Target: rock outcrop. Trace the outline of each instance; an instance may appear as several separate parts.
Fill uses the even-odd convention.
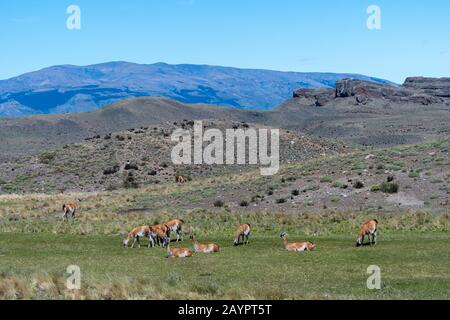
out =
[[[302,99],[301,104],[321,107],[337,99],[352,99],[355,104],[364,105],[374,100],[385,100],[396,103],[408,103],[426,105],[442,103],[450,101],[450,78],[444,78],[440,79],[415,77],[417,78],[408,78],[403,86],[395,86],[387,84],[380,84],[362,80],[348,79],[344,79],[337,81],[335,90],[325,89],[299,89],[294,92],[294,99]]]
[[[302,103],[307,105],[324,106],[335,98],[335,90],[326,88],[322,88],[320,89],[299,89],[294,92],[294,98],[303,99]]]
[[[450,78],[435,78],[415,77],[407,78],[403,86],[405,88],[412,90],[421,92],[423,94],[439,97],[446,98],[450,98]]]

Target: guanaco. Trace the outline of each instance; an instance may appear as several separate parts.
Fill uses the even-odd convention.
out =
[[[242,238],[243,245],[244,244],[249,244],[249,237],[251,232],[251,228],[250,224],[243,224],[239,226],[235,233],[234,238],[234,245],[236,246],[240,244],[240,239]]]
[[[175,178],[176,182],[182,184],[186,183],[188,181],[187,178],[184,177],[180,175],[177,175]]]
[[[167,236],[170,237],[174,231],[176,234],[176,242],[181,241],[183,241],[182,232],[182,226],[184,223],[184,221],[180,219],[173,219],[175,220],[171,220],[165,223],[168,229],[167,232]]]
[[[369,239],[369,244],[372,245],[376,245],[378,222],[376,219],[373,219],[364,224],[362,228],[361,228],[358,236],[356,240],[356,246],[359,247],[363,245],[365,236],[367,235]]]
[[[193,255],[193,254],[192,250],[184,248],[170,248],[170,239],[169,237],[169,242],[167,246],[167,258],[183,258],[192,257]]]
[[[63,204],[62,208],[64,213],[64,218],[66,221],[69,217],[70,216],[73,218],[75,218],[76,212],[79,208],[79,202],[82,200],[78,200],[78,202],[70,202]]]
[[[219,245],[213,243],[207,244],[202,244],[198,242],[194,234],[193,236],[192,234],[191,238],[193,242],[194,252],[197,253],[208,253],[206,254],[212,253],[219,252],[220,248]]]
[[[167,232],[168,228],[164,225],[156,225],[154,226],[149,226],[150,230],[153,240],[155,244],[163,247],[167,246],[168,241]]]
[[[126,239],[123,240],[123,245],[126,249],[131,241],[133,241],[131,248],[135,248],[134,247],[137,242],[139,248],[140,246],[140,238],[144,238],[144,237],[148,238],[148,248],[154,247],[155,245],[153,234],[148,226],[140,226],[142,227],[137,227],[132,230],[128,235]]]
[[[305,242],[296,242],[290,243],[288,242],[287,233],[283,231],[280,235],[280,238],[283,239],[283,242],[286,250],[290,252],[298,252],[311,251],[315,250],[316,246],[315,244],[309,241]]]

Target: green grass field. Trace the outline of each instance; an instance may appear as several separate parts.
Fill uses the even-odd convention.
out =
[[[169,196],[185,190],[186,202],[203,190],[200,181],[181,186],[172,185],[99,193],[11,195],[0,197],[0,299],[395,299],[450,299],[450,213],[404,212],[377,210],[345,210],[323,209],[320,213],[300,210],[287,212],[270,210],[253,212],[245,208],[201,208],[182,211],[177,204],[178,199]],[[185,241],[178,246],[191,247],[188,235],[194,232],[200,242],[218,242],[222,248],[221,253],[210,255],[196,254],[193,258],[182,260],[167,259],[165,249],[122,249],[121,242],[126,233],[136,226],[161,223],[174,218],[184,219]],[[355,248],[355,239],[362,224],[375,217],[379,222],[379,244],[375,247]],[[282,230],[288,232],[290,241],[314,241],[318,250],[308,253],[290,253],[284,250],[279,234]],[[239,223],[251,223],[252,234],[250,246],[232,247],[232,236]],[[66,290],[66,269],[70,264],[81,267],[82,287],[79,291]],[[62,221],[61,204],[71,199],[82,199],[81,208],[75,220]],[[366,285],[369,275],[366,269],[372,264],[381,267],[382,290],[369,290]],[[163,210],[151,209],[154,194],[166,202]]]
[[[122,249],[120,236],[45,234],[0,233],[0,297],[7,299],[177,299],[392,299],[450,299],[450,233],[445,231],[425,232],[412,231],[407,232],[383,232],[376,247],[355,248],[353,237],[345,234],[313,237],[292,234],[290,241],[312,240],[319,246],[315,252],[298,254],[285,251],[280,240],[274,232],[257,232],[248,246],[233,247],[230,239],[222,234],[200,237],[200,241],[218,242],[221,246],[221,252],[213,255],[195,254],[193,258],[179,260],[165,258],[165,249],[158,248]],[[79,265],[82,275],[82,289],[76,293],[65,289],[65,271],[68,265]],[[382,290],[369,290],[366,285],[368,265],[376,265],[381,268]],[[191,246],[189,240],[175,246]]]

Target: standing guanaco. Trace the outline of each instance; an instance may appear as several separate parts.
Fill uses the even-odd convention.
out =
[[[183,241],[182,232],[182,226],[184,223],[184,221],[180,219],[174,219],[165,223],[165,227],[166,225],[168,229],[167,232],[167,236],[170,237],[174,231],[176,234],[176,242],[181,241]]]
[[[249,237],[251,232],[251,228],[250,224],[243,224],[239,226],[235,233],[234,238],[234,245],[236,246],[240,244],[240,239],[242,238],[243,245],[244,244],[249,244]]]
[[[144,238],[144,237],[148,238],[148,248],[154,247],[155,243],[151,229],[147,226],[140,226],[142,227],[137,227],[132,230],[128,235],[126,239],[123,240],[123,246],[127,249],[129,244],[133,239],[133,242],[131,246],[131,248],[135,248],[134,247],[137,242],[139,248],[140,246],[140,238]]]
[[[64,204],[63,204],[62,208],[64,213],[64,218],[66,221],[69,217],[70,216],[74,219],[77,209],[79,209],[79,204],[80,203],[74,202],[69,202]],[[82,201],[80,200],[78,200],[78,202]]]
[[[376,245],[378,222],[376,219],[373,219],[364,224],[362,228],[361,228],[358,236],[356,240],[356,246],[359,247],[363,245],[365,236],[367,235],[369,239],[369,244],[372,245]]]
[[[158,245],[163,247],[167,246],[168,240],[167,231],[167,227],[164,225],[157,225],[153,226],[150,226],[150,231],[152,235],[154,243]]]
[[[193,254],[192,250],[185,248],[170,248],[170,237],[167,246],[167,258],[183,258],[192,257],[193,255]]]
[[[213,243],[207,244],[202,244],[198,242],[194,234],[193,236],[192,234],[191,238],[193,242],[194,252],[197,253],[212,253],[219,252],[220,248],[219,245]]]
[[[290,252],[298,252],[311,251],[315,250],[316,246],[315,244],[309,241],[305,242],[298,242],[290,243],[288,242],[287,233],[283,231],[280,235],[280,238],[283,239],[283,242],[286,250]]]

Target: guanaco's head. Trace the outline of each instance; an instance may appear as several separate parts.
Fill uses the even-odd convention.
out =
[[[310,251],[314,251],[316,248],[316,244],[312,243],[313,242],[308,242],[307,245],[307,250]]]

